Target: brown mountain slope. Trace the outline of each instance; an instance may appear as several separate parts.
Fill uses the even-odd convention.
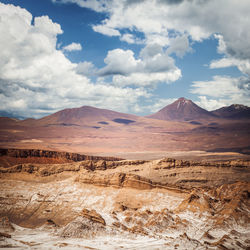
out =
[[[211,112],[213,114],[223,118],[234,119],[250,119],[250,108],[246,106],[238,104],[232,104],[232,105],[215,110]]]
[[[122,123],[126,124],[135,122],[139,117],[133,115],[122,113],[117,112],[105,109],[101,109],[93,107],[87,106],[83,106],[79,108],[66,109],[45,117],[38,120],[36,121],[41,125],[50,125],[61,124],[66,126],[75,125],[87,125],[91,122],[95,121],[100,123],[101,124],[107,125],[110,121],[113,121],[118,123]]]

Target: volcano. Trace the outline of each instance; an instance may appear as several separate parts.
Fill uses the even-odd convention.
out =
[[[191,101],[182,97],[177,100],[173,103],[169,105],[168,105],[159,111],[151,115],[147,116],[149,118],[172,121],[172,120],[179,121],[184,121],[205,119],[209,119],[217,117],[216,115],[200,107]]]

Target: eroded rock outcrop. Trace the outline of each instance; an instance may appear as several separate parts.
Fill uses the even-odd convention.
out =
[[[250,178],[250,161],[240,161],[212,162],[197,162],[177,160],[169,158],[166,158],[159,161],[128,161],[124,160],[120,161],[96,160],[86,160],[79,162],[75,162],[60,164],[35,164],[31,163],[19,164],[9,167],[0,167],[0,173],[4,179],[4,174],[23,173],[27,175],[45,178],[50,176],[55,178],[62,173],[64,178],[76,176],[75,180],[79,182],[89,184],[101,186],[128,187],[138,189],[167,188],[176,189],[191,189],[194,187],[203,187],[220,186],[224,184],[228,184],[240,181],[247,182]]]
[[[204,190],[196,190],[192,191],[188,197],[182,202],[176,210],[176,212],[180,212],[187,211],[203,213],[209,213],[214,220],[215,226],[228,225],[228,223],[234,223],[235,221],[240,225],[246,225],[250,223],[250,215],[248,212],[250,205],[250,182],[238,182],[233,184],[225,184],[221,186],[216,188],[212,188],[208,191],[204,193]]]
[[[93,222],[99,223],[105,226],[106,224],[105,220],[102,218],[100,214],[99,214],[94,210],[83,209],[80,214],[81,216],[86,218],[92,221]]]
[[[5,217],[1,217],[0,220],[0,231],[9,233],[13,232],[15,230],[12,224],[7,216],[3,216]]]
[[[83,209],[80,213],[79,216],[69,223],[60,231],[59,235],[63,237],[84,238],[91,238],[104,233],[106,229],[105,226],[106,226],[106,222],[105,221],[100,214],[99,214],[94,210]]]
[[[30,157],[45,158],[56,158],[68,160],[75,162],[79,161],[90,160],[102,160],[113,161],[122,160],[119,158],[111,157],[107,157],[91,156],[74,153],[66,152],[51,151],[47,150],[31,149],[10,149],[0,148],[0,156],[7,156],[17,158],[26,158]]]
[[[151,180],[144,177],[138,176],[140,175],[121,173],[115,173],[108,175],[103,175],[100,173],[94,174],[96,173],[92,173],[88,174],[84,174],[76,179],[76,181],[83,183],[96,185],[101,186],[105,186],[122,187],[126,188],[145,189],[149,189],[153,188],[157,185],[151,181]]]

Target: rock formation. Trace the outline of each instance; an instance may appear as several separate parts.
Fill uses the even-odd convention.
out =
[[[246,160],[213,162],[176,160],[171,158],[149,161],[136,161],[101,159],[88,158],[82,161],[59,164],[46,164],[26,163],[0,167],[0,186],[1,190],[0,201],[0,247],[19,247],[36,246],[42,248],[64,247],[73,248],[100,248],[105,244],[110,249],[123,247],[134,248],[167,249],[183,248],[194,249],[247,249],[250,245],[250,233],[249,229],[250,217],[250,162]],[[47,239],[41,242],[41,234],[46,234]],[[85,238],[79,241],[75,238]]]

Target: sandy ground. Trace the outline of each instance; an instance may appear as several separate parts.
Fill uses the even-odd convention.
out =
[[[215,161],[243,159],[250,159],[250,155],[237,153],[235,152],[224,152],[220,153],[216,152],[212,153],[213,152],[199,151],[135,151],[131,152],[121,152],[99,153],[95,155],[105,156],[109,155],[110,156],[122,158],[130,160],[154,160],[167,157],[171,158],[187,160],[211,161]]]

